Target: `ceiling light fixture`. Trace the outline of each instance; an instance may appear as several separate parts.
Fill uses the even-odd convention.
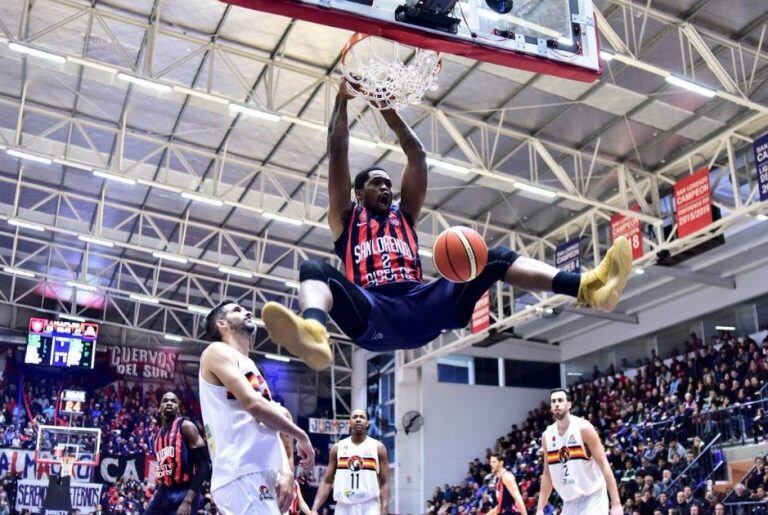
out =
[[[13,267],[4,266],[2,270],[8,273],[25,277],[31,278],[35,278],[37,274]]]
[[[39,232],[43,232],[46,230],[43,226],[36,224],[16,219],[8,219],[7,222],[8,224],[19,227],[34,230]]]
[[[40,163],[45,164],[52,164],[52,159],[45,157],[9,148],[6,151],[7,154],[18,158]]]
[[[696,93],[709,98],[716,96],[717,92],[714,90],[704,87],[682,78],[672,75],[666,76],[666,81],[672,84]]]
[[[85,242],[94,244],[107,247],[114,247],[114,243],[110,241],[94,237],[82,235],[78,235],[78,239]]]
[[[8,48],[13,51],[37,57],[58,63],[62,63],[66,62],[65,57],[43,50],[29,46],[20,44],[15,42],[8,43]]]
[[[222,273],[241,277],[250,279],[253,278],[253,274],[245,270],[223,266],[219,266],[218,270]]]
[[[66,284],[67,286],[81,290],[93,292],[97,291],[97,287],[87,284],[83,283],[79,283],[75,281],[67,281]]]
[[[187,264],[188,262],[187,258],[181,256],[170,254],[159,252],[153,252],[153,255],[155,258],[178,263],[183,264]]]
[[[427,164],[440,168],[444,170],[450,171],[461,174],[468,174],[471,169],[466,166],[459,165],[442,160],[430,157],[427,157],[426,160]]]
[[[141,302],[153,304],[159,304],[160,302],[158,298],[139,294],[130,294],[129,297],[133,300],[135,300]]]
[[[229,104],[229,110],[238,113],[263,119],[272,122],[279,122],[281,119],[280,115],[261,110],[257,108],[248,106],[242,104],[231,102]]]
[[[67,62],[98,70],[103,71],[109,73],[113,75],[119,72],[114,68],[100,63],[77,57],[71,56],[66,57]]]
[[[288,357],[276,354],[270,353],[265,353],[264,357],[268,359],[287,363],[291,361],[292,360]]]
[[[522,182],[518,181],[513,184],[517,188],[533,194],[538,195],[545,198],[553,198],[557,196],[557,193],[551,190],[529,184]]]
[[[137,183],[134,179],[123,177],[118,175],[97,170],[93,170],[93,175],[97,177],[102,178],[106,180],[123,184],[128,185],[134,185]]]
[[[129,74],[120,71],[117,75],[118,79],[131,83],[144,88],[149,89],[162,93],[167,93],[173,91],[171,86],[142,78]]]
[[[303,225],[303,221],[301,220],[274,213],[268,212],[263,212],[262,216],[266,218],[287,223],[292,225],[299,226]]]
[[[193,313],[197,314],[206,315],[206,317],[211,310],[209,308],[205,308],[200,306],[191,305],[187,305],[187,310]]]
[[[175,92],[188,95],[194,97],[217,103],[222,104],[229,104],[230,101],[225,98],[212,94],[202,91],[197,90],[184,86],[174,85],[172,88]]]
[[[223,202],[220,200],[203,196],[188,192],[182,192],[181,195],[184,198],[195,201],[219,207],[223,206]]]

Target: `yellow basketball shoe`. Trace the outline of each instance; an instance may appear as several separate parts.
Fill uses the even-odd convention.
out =
[[[284,306],[275,302],[269,302],[262,307],[261,317],[272,340],[303,360],[312,368],[316,370],[322,370],[328,367],[332,361],[332,353],[326,328],[318,321],[300,317]]]
[[[577,301],[593,308],[608,312],[612,311],[617,305],[624,289],[632,266],[632,250],[628,239],[621,235],[614,242],[597,268],[582,275],[578,293]]]

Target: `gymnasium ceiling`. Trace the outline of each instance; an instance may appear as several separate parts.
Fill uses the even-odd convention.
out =
[[[0,3],[0,66],[0,145],[54,161],[50,165],[0,152],[0,261],[12,272],[0,271],[1,302],[20,310],[4,315],[3,326],[23,327],[25,310],[39,308],[102,320],[113,329],[107,340],[169,343],[162,335],[181,335],[190,346],[199,343],[198,316],[189,307],[207,308],[225,295],[259,306],[268,299],[294,302],[298,264],[306,257],[332,258],[330,234],[325,225],[326,188],[325,131],[339,73],[339,52],[349,32],[234,7],[212,0],[6,0]],[[671,219],[664,200],[676,178],[701,165],[737,165],[719,181],[715,197],[725,207],[745,206],[753,180],[750,142],[768,127],[768,54],[760,48],[768,15],[761,2],[597,0],[596,6],[610,26],[603,31],[603,48],[626,57],[610,61],[601,79],[589,85],[447,56],[438,91],[430,92],[422,106],[403,111],[435,160],[484,169],[466,174],[434,165],[420,231],[421,246],[428,250],[435,235],[447,225],[474,225],[492,245],[500,242],[551,261],[554,245],[580,234],[584,239],[582,263],[587,266],[609,245],[609,217],[640,201],[644,223]],[[378,163],[398,178],[404,161],[376,114],[355,103],[353,135],[363,140],[351,147],[352,170]],[[669,84],[664,77],[672,72],[718,92],[712,99]],[[516,323],[520,335],[530,323],[541,341],[556,342],[567,330],[541,331],[539,319]],[[559,192],[553,200],[511,186],[512,177]],[[279,120],[233,112],[226,103],[246,104],[280,116]],[[13,50],[8,43],[19,43],[55,53],[61,63]],[[506,292],[520,306],[548,300]],[[734,201],[732,181],[747,190],[741,202]],[[154,86],[124,80],[117,72],[153,81]],[[601,321],[574,314],[576,325]],[[8,225],[8,219],[35,224],[39,227]],[[69,282],[90,285],[94,291],[73,287]],[[12,273],[21,268],[35,278]],[[428,275],[435,272],[426,258]]]

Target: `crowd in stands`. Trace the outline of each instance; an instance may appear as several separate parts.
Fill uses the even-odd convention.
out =
[[[596,368],[591,379],[578,382],[569,388],[573,414],[587,418],[599,432],[616,478],[625,512],[630,515],[706,515],[726,512],[720,498],[709,489],[707,481],[720,456],[706,447],[720,433],[718,443],[768,441],[768,423],[762,403],[749,402],[768,398],[761,389],[768,383],[768,338],[759,343],[748,338],[739,339],[721,333],[712,345],[706,345],[693,333],[682,353],[674,349],[664,360],[654,353],[634,366],[624,361],[618,370],[612,366],[603,373]],[[535,513],[542,469],[541,434],[553,422],[547,405],[531,410],[522,425],[512,425],[510,432],[497,440],[495,449],[486,449],[485,458],[471,461],[466,478],[458,485],[437,487],[425,510],[437,515],[487,513],[495,504],[495,478],[490,473],[489,456],[497,452],[505,457],[506,468],[514,473],[529,513]],[[739,485],[725,502],[767,500],[768,468],[763,465],[745,484]],[[765,513],[753,507],[739,513]],[[556,505],[549,504],[546,513],[555,513]],[[707,455],[696,460],[707,449]]]

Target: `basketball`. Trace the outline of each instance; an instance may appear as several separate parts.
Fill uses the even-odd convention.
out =
[[[447,279],[454,282],[467,282],[478,276],[486,266],[488,258],[488,249],[483,237],[473,229],[461,226],[447,228],[436,239],[433,248],[433,258],[435,266],[440,274]]]

